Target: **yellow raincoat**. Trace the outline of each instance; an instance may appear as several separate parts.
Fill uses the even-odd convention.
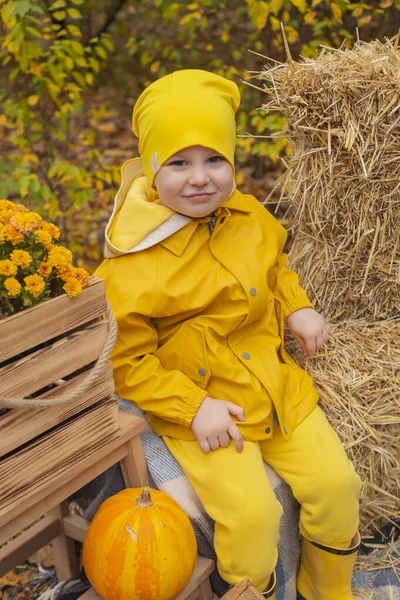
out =
[[[243,407],[246,421],[236,422],[245,440],[258,441],[271,437],[275,410],[284,438],[289,438],[293,429],[311,413],[319,399],[310,378],[283,349],[284,319],[295,310],[312,306],[295,273],[287,268],[287,256],[282,253],[287,233],[274,217],[252,196],[235,191],[216,212],[214,228],[211,233],[210,218],[192,219],[176,213],[159,203],[156,192],[143,176],[141,159],[126,162],[122,170],[122,185],[117,195],[114,211],[106,232],[106,258],[94,275],[105,280],[106,293],[118,323],[119,335],[112,356],[117,394],[147,412],[148,419],[157,434],[188,440],[196,440],[190,425],[205,396],[227,400]]]

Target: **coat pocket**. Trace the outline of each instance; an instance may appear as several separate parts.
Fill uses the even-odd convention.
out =
[[[185,328],[186,332],[183,351],[183,372],[200,388],[205,389],[210,378],[211,374],[208,357],[207,345],[204,332],[201,328],[194,324],[188,323]]]

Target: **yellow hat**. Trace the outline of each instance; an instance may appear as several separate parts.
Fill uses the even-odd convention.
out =
[[[145,175],[152,186],[156,173],[166,160],[183,149],[195,145],[211,148],[226,158],[234,170],[234,155],[236,139],[235,113],[240,103],[240,94],[236,84],[218,75],[202,70],[181,70],[160,78],[145,89],[136,102],[133,113],[132,126],[133,132],[139,139],[139,151],[143,161]]]

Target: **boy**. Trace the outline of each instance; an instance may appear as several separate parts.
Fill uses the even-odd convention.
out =
[[[315,312],[296,275],[286,267],[287,258],[282,252],[286,238],[284,228],[253,198],[234,189],[235,114],[240,101],[237,85],[219,76],[200,70],[183,70],[159,79],[141,94],[133,111],[133,131],[139,138],[140,158],[125,163],[112,217],[106,230],[106,259],[95,274],[105,280],[107,294],[119,327],[119,337],[112,354],[117,394],[146,410],[150,424],[178,460],[215,525],[215,544],[219,573],[231,586],[248,577],[266,598],[274,598],[279,526],[282,510],[267,479],[262,461],[268,462],[291,487],[301,506],[300,529],[303,539],[298,591],[307,600],[352,600],[350,579],[358,547],[358,495],[360,482],[337,437],[317,404],[318,396],[308,375],[286,354],[283,343],[285,321],[307,356],[315,354],[327,339],[329,327],[322,316]]]

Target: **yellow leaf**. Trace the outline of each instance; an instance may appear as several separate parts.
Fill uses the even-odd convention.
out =
[[[393,0],[381,0],[381,2],[379,4],[380,7],[384,9],[389,7],[393,5]]]
[[[65,11],[59,10],[61,11],[55,11],[54,13],[54,17],[57,21],[61,21],[65,19],[67,15]]]
[[[208,51],[212,51],[214,47],[213,48],[213,44],[209,43],[206,46],[206,50]]]
[[[160,61],[154,61],[150,66],[150,72],[154,73],[158,72],[158,71],[160,67]]]
[[[361,17],[358,21],[358,26],[361,27],[370,23],[372,19],[372,15],[367,15],[363,17]]]
[[[334,3],[331,4],[331,9],[333,16],[337,21],[342,22],[342,12],[341,8],[336,4]]]
[[[81,13],[75,8],[68,8],[67,11],[70,17],[74,19],[81,19],[82,17]]]
[[[244,184],[245,178],[243,172],[239,171],[241,172],[236,173],[236,178],[235,176],[237,186],[240,187]]]
[[[270,11],[271,13],[276,15],[281,9],[284,3],[284,0],[271,0],[270,4],[269,2]]]
[[[306,12],[307,8],[308,8],[306,0],[291,0],[291,2],[302,14]]]
[[[228,31],[224,31],[221,35],[221,40],[223,43],[227,43],[230,37],[229,33]]]
[[[304,17],[304,24],[310,25],[316,23],[316,19],[317,13],[314,11],[310,11],[312,12],[308,12]]]
[[[361,7],[356,7],[352,12],[352,16],[356,18],[362,16],[363,12],[363,8]]]
[[[74,67],[74,62],[72,58],[68,56],[66,56],[64,60],[65,64],[69,70],[72,70]]]
[[[299,34],[297,30],[290,26],[286,26],[285,29],[286,34],[288,42],[291,43],[292,43],[296,42],[299,38]]]
[[[265,1],[261,0],[255,0],[249,7],[248,12],[251,20],[258,30],[260,30],[264,28],[266,24],[269,13],[269,6]]]
[[[98,56],[103,59],[106,60],[107,58],[107,53],[105,49],[101,46],[95,46],[95,50]]]
[[[94,77],[93,77],[92,73],[88,72],[85,75],[85,81],[90,85],[92,85],[94,81]]]
[[[29,106],[34,106],[38,103],[39,99],[40,98],[36,95],[32,95],[28,97],[27,102]]]
[[[81,30],[77,26],[72,24],[68,24],[67,27],[68,32],[73,36],[76,37],[81,37],[82,35]]]
[[[271,15],[270,18],[271,27],[273,31],[276,31],[280,29],[280,20],[275,17]]]
[[[313,8],[317,6],[323,2],[323,0],[312,0],[312,6]]]

